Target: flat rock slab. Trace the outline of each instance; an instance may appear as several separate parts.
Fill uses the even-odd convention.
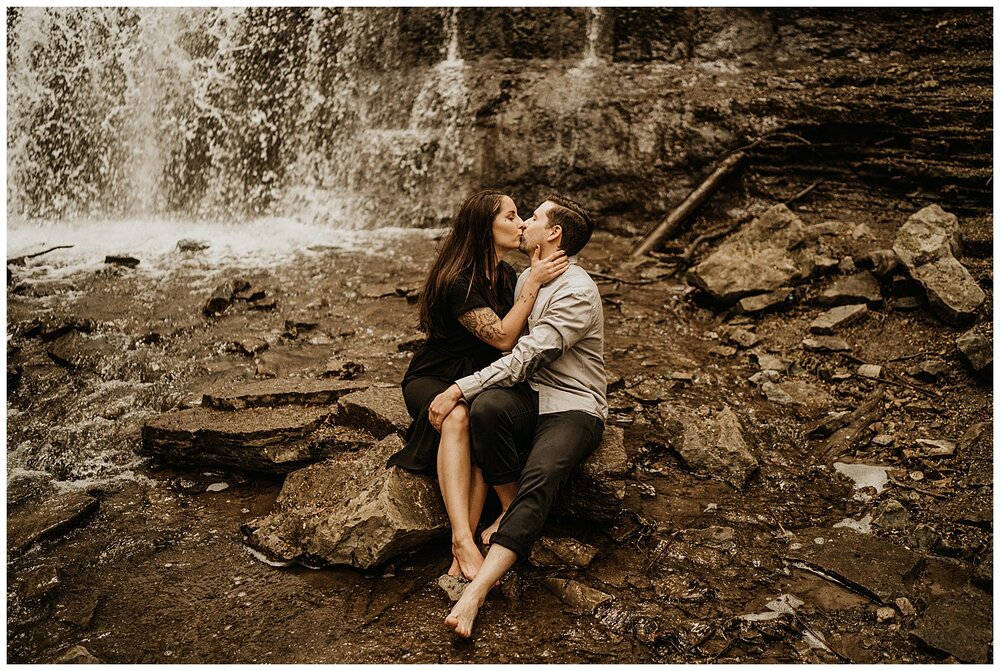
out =
[[[598,447],[571,475],[554,502],[552,515],[597,521],[609,521],[617,517],[621,511],[625,493],[625,483],[628,472],[628,461],[624,445],[624,430],[616,426],[607,426]]]
[[[20,599],[28,601],[36,600],[44,597],[60,586],[60,579],[56,565],[44,564],[35,567],[19,575],[14,582],[14,588],[17,595]]]
[[[789,287],[782,287],[773,291],[767,293],[741,298],[737,303],[737,310],[742,313],[747,314],[761,313],[770,309],[780,307],[786,305],[794,290]]]
[[[883,301],[879,280],[870,272],[863,272],[838,279],[827,289],[822,292],[817,299],[818,304],[828,306],[836,306],[863,303],[873,306],[880,305]]]
[[[886,605],[892,605],[896,598],[910,596],[913,591],[910,584],[920,568],[922,555],[907,549],[843,528],[830,529],[815,529],[797,533],[803,546],[797,550],[785,552],[784,558],[790,561],[798,561],[806,563]],[[823,543],[816,543],[817,538],[822,539]]]
[[[576,610],[588,614],[593,614],[600,605],[614,599],[613,596],[574,580],[555,578],[547,578],[542,582],[545,586],[564,602]]]
[[[69,492],[49,498],[38,504],[26,505],[8,513],[7,526],[7,540],[8,550],[11,555],[20,555],[36,542],[57,538],[79,526],[99,507],[99,499],[82,492]]]
[[[837,329],[843,328],[857,322],[867,315],[868,309],[866,304],[854,304],[835,307],[827,311],[811,322],[809,329],[811,333],[823,335],[833,335]]]
[[[380,439],[394,433],[400,435],[404,434],[412,421],[407,411],[400,387],[396,385],[382,387],[371,387],[363,391],[353,392],[340,398],[341,421],[367,430]]]
[[[557,538],[541,536],[532,547],[528,558],[530,563],[539,567],[565,567],[586,568],[593,560],[597,552],[597,548],[571,538]]]
[[[921,284],[926,291],[929,305],[936,316],[947,323],[967,323],[972,320],[985,301],[985,294],[968,271],[956,258],[960,245],[957,217],[935,204],[922,209],[910,217],[897,233],[893,250],[908,270],[912,278]]]
[[[802,340],[802,345],[807,351],[820,352],[827,352],[850,351],[851,347],[844,339],[836,336],[820,335],[809,337]]]
[[[661,410],[671,447],[676,450],[687,467],[697,473],[726,481],[738,488],[742,488],[751,475],[758,469],[759,463],[746,444],[738,418],[728,405],[720,411],[714,412],[704,405],[695,412],[684,407],[668,407]]]
[[[236,385],[229,385],[208,391],[203,395],[202,406],[224,410],[238,410],[254,407],[271,407],[287,405],[322,405],[336,407],[337,400],[347,394],[365,389],[368,385],[340,380],[322,379],[270,379]]]
[[[109,356],[110,346],[105,338],[101,336],[92,337],[84,335],[77,331],[73,330],[55,340],[50,347],[48,353],[50,358],[59,365],[71,369],[94,367]]]
[[[314,377],[321,377],[326,368],[326,364],[334,354],[334,349],[331,344],[322,344],[302,343],[281,345],[277,344],[256,355],[255,359],[257,363],[257,374],[259,378],[281,378],[296,375]],[[263,307],[261,303],[253,304],[255,309]]]
[[[200,466],[208,465],[223,466],[246,470],[283,473],[323,458],[338,450],[330,420],[336,416],[337,408],[288,406],[275,408],[253,408],[237,411],[226,411],[207,408],[196,408],[160,415],[142,427],[142,454],[158,456],[169,463]]]
[[[766,371],[770,371],[783,372],[787,370],[789,366],[788,362],[775,355],[764,353],[757,353],[756,355],[757,363],[761,370]]]
[[[928,359],[917,363],[907,369],[906,373],[915,378],[925,382],[933,382],[947,373],[949,368],[945,362],[939,359]]]
[[[243,530],[247,544],[274,559],[313,566],[346,564],[359,568],[369,568],[386,562],[448,532],[448,520],[435,479],[409,473],[398,468],[384,468],[388,457],[404,446],[400,437],[390,436],[354,460],[328,460],[297,471],[288,476],[271,514],[244,524]]]
[[[981,664],[988,662],[993,629],[992,616],[992,600],[985,593],[961,592],[946,595],[933,601],[918,619],[912,634],[934,648],[950,654],[963,662]]]
[[[733,343],[741,348],[750,348],[757,344],[760,340],[759,336],[751,331],[741,328],[735,328],[728,336],[728,341]]]
[[[787,380],[780,382],[765,382],[760,386],[768,401],[782,405],[792,406],[809,416],[814,416],[831,406],[834,402],[832,397],[824,390],[810,383],[799,380]]]

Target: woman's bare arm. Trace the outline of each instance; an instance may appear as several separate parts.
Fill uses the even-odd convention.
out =
[[[563,273],[569,265],[568,259],[561,250],[543,259],[539,259],[539,251],[537,247],[532,258],[531,270],[510,311],[501,319],[492,309],[484,307],[471,310],[458,317],[458,321],[467,329],[486,343],[502,351],[508,351],[512,349],[524,328],[541,286]]]

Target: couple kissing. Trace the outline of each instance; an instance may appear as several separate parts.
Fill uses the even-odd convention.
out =
[[[594,228],[593,218],[579,203],[559,194],[550,195],[523,221],[512,198],[494,189],[476,193],[463,203],[424,284],[419,303],[420,327],[429,337],[413,357],[402,381],[403,397],[413,421],[406,434],[407,445],[389,459],[388,466],[425,474],[436,474],[451,527],[453,561],[448,573],[472,580],[444,622],[459,636],[470,637],[475,617],[492,587],[519,559],[525,559],[541,532],[557,493],[572,471],[599,445],[607,416],[603,307],[596,284],[576,262],[576,256],[589,241]],[[475,539],[488,490],[492,487],[501,503],[501,514],[482,533],[480,539],[489,550],[484,558]],[[530,258],[531,264],[520,276],[502,258],[517,249]]]

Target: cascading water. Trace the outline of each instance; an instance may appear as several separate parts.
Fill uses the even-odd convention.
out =
[[[163,214],[223,218],[291,211],[308,219],[354,228],[413,222],[405,203],[424,213],[417,225],[440,221],[455,204],[434,198],[455,189],[455,178],[469,168],[460,159],[462,119],[468,116],[458,43],[457,10],[426,10],[298,8],[114,8],[22,8],[9,15],[11,43],[9,66],[8,215],[15,218],[123,217]]]
[[[585,66],[593,66],[601,62],[597,52],[597,46],[601,33],[603,12],[602,8],[590,8],[590,16],[588,20],[587,39],[587,45],[582,64]]]

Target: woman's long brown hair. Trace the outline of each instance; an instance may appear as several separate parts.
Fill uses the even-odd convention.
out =
[[[485,190],[472,195],[463,203],[454,219],[453,224],[429,273],[419,300],[420,329],[432,337],[444,337],[444,326],[450,318],[447,301],[448,292],[461,277],[469,276],[469,283],[464,288],[467,297],[473,285],[480,287],[492,309],[497,310],[496,296],[499,292],[495,282],[503,280],[503,276],[497,277],[492,224],[500,210],[503,193],[495,190]]]

